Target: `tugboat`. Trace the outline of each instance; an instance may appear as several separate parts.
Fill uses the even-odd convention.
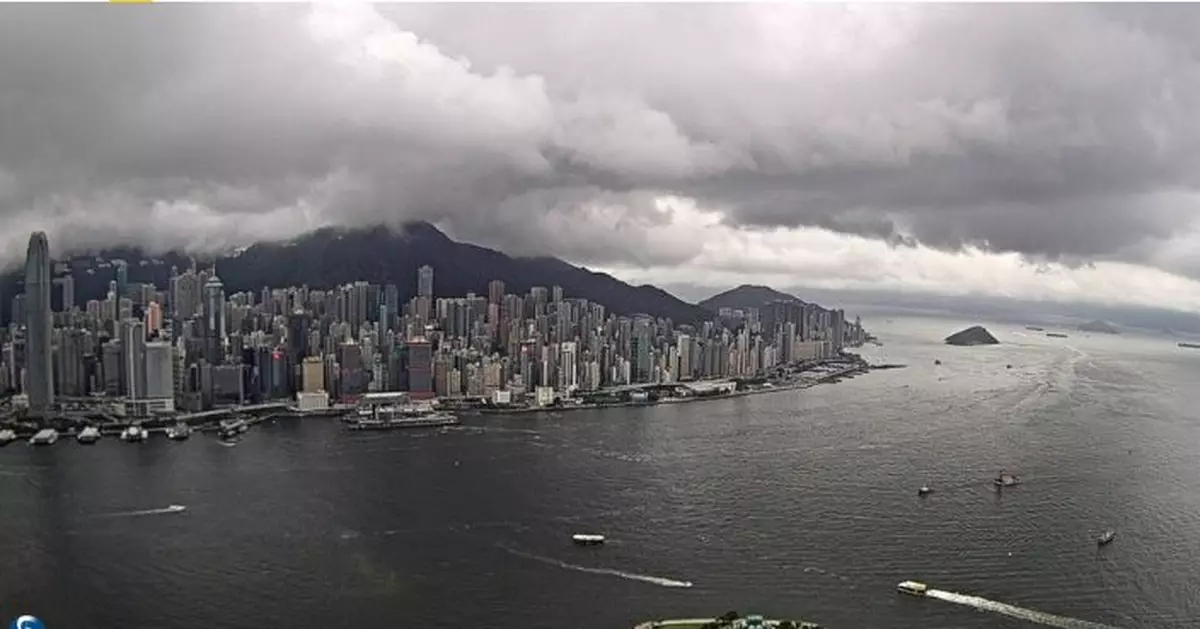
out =
[[[933,491],[926,485],[922,485],[918,490],[918,496],[924,497]]]
[[[76,436],[78,443],[90,445],[95,443],[100,439],[101,435],[100,430],[93,426],[87,426]]]
[[[0,446],[8,445],[10,443],[17,440],[18,438],[17,434],[13,430],[9,429],[0,430]]]
[[[139,424],[135,423],[127,427],[121,434],[121,438],[123,441],[131,443],[136,442],[142,442],[148,438],[148,431]]]
[[[190,426],[184,422],[179,422],[172,426],[167,428],[166,433],[167,437],[172,440],[185,440],[189,438],[192,432]]]
[[[1098,546],[1104,546],[1114,541],[1115,537],[1115,531],[1110,530],[1103,533],[1097,540]]]
[[[1004,470],[1000,470],[997,476],[994,480],[995,487],[1004,487],[1013,486],[1021,484],[1019,476],[1007,474]]]

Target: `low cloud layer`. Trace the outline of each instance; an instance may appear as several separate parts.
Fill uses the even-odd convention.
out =
[[[858,281],[849,269],[865,260],[806,253],[807,266],[765,255],[760,234],[825,235],[824,245],[845,252],[863,241],[914,264],[942,263],[1025,272],[1126,274],[1121,281],[1200,278],[1196,209],[1200,162],[1200,9],[1191,6],[1107,5],[430,5],[363,6],[171,5],[132,7],[41,5],[0,7],[0,214],[6,263],[19,259],[29,229],[48,229],[56,249],[130,242],[157,248],[211,249],[289,237],[320,226],[431,220],[460,238],[521,254],[550,254],[593,266],[670,274],[670,269],[748,275],[789,268],[823,282]]]

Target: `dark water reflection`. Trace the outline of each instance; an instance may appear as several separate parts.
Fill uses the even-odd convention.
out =
[[[16,445],[0,450],[0,547],[8,567],[0,572],[0,614],[36,613],[54,627],[386,627],[418,622],[441,626],[624,628],[643,618],[743,611],[804,617],[834,628],[997,628],[1035,625],[939,601],[900,597],[893,586],[907,577],[1017,605],[1124,627],[1189,627],[1200,619],[1200,433],[1193,409],[1200,408],[1200,352],[1183,353],[1164,340],[1095,338],[1047,339],[1002,326],[992,328],[1005,344],[987,348],[947,348],[930,342],[952,331],[942,322],[900,321],[882,332],[887,345],[869,353],[912,366],[811,390],[692,405],[478,421],[457,430],[352,435],[320,421],[284,422],[253,431],[234,449],[200,436],[182,444],[158,440],[136,447],[109,440],[88,449],[69,442],[41,450]],[[1021,474],[1028,483],[998,495],[987,481],[1001,466]],[[612,541],[602,548],[575,548],[570,533],[603,531]],[[105,516],[184,503],[183,514]],[[1108,527],[1119,531],[1118,543],[1098,551],[1094,536]],[[922,482],[938,489],[925,500],[914,496]]]

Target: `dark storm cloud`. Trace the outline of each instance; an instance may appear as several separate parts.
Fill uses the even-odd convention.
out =
[[[318,225],[433,220],[462,237],[519,253],[550,254],[591,263],[683,264],[703,246],[695,241],[661,242],[646,234],[667,218],[654,199],[665,194],[691,196],[738,227],[811,226],[908,245],[1018,252],[1033,261],[1134,260],[1186,271],[1196,266],[1155,255],[1155,245],[1191,231],[1200,172],[1200,43],[1200,10],[1187,6],[604,5],[386,5],[378,8],[319,6],[13,6],[0,7],[0,211],[9,220],[5,248],[14,252],[32,227],[50,229],[56,248],[131,239],[152,246],[210,248],[294,235]]]

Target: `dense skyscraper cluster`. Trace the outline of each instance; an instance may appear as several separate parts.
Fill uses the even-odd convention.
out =
[[[604,305],[565,295],[561,286],[534,286],[525,294],[508,293],[504,281],[488,281],[485,295],[437,296],[434,268],[422,265],[416,272],[416,295],[402,304],[398,287],[357,281],[330,288],[278,287],[228,294],[214,269],[172,269],[167,287],[129,281],[129,265],[120,260],[100,261],[87,273],[112,273],[106,297],[76,308],[70,274],[55,281],[63,292],[61,312],[51,314],[51,261],[44,233],[31,237],[26,272],[26,291],[14,300],[14,310],[24,314],[4,345],[0,385],[25,394],[32,414],[45,415],[54,408],[56,389],[64,405],[92,404],[101,399],[122,403],[122,411],[135,416],[263,401],[294,400],[303,408],[353,402],[367,392],[408,391],[410,397],[518,401],[577,396],[625,385],[674,383],[723,378],[755,378],[790,364],[829,357],[864,338],[861,324],[846,321],[843,312],[796,301],[779,301],[744,310],[723,310],[710,321],[688,324],[643,315],[613,316]]]

